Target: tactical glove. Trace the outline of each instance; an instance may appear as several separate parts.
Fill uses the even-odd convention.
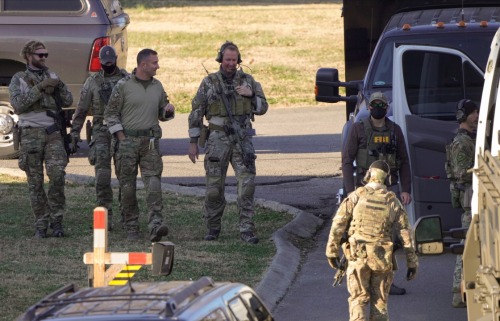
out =
[[[39,88],[37,89],[46,91],[47,86],[48,87],[52,87],[52,93],[54,89],[54,87],[58,86],[60,79],[46,78],[36,86]]]
[[[407,280],[409,281],[415,278],[417,272],[417,268],[408,268],[407,271]]]
[[[70,152],[72,154],[76,153],[79,147],[78,144],[81,140],[79,137],[79,135],[71,133],[71,137]]]
[[[328,257],[328,261],[330,266],[334,269],[339,269],[340,265],[340,261],[338,257]]]
[[[47,87],[46,86],[44,90],[43,90],[46,94],[51,95],[54,93],[54,87],[50,86]]]

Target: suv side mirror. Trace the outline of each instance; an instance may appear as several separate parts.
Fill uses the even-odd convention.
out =
[[[334,68],[321,68],[316,72],[315,91],[315,97],[316,101],[323,102],[335,103],[341,101],[356,103],[358,99],[357,95],[352,95],[347,97],[339,95],[339,87],[356,88],[358,91],[362,89],[363,81],[340,82],[338,75],[338,70]]]
[[[441,220],[440,216],[436,215],[428,216],[420,217],[416,222],[413,229],[413,239],[415,243],[415,249],[418,254],[425,255],[436,255],[444,253],[444,248],[442,230]]]
[[[317,71],[316,76],[315,96],[316,101],[327,102],[340,102],[339,85],[338,70],[333,68],[321,68]]]
[[[166,276],[171,274],[173,266],[174,252],[174,244],[171,242],[159,242],[153,243],[152,254],[152,274],[159,276]]]

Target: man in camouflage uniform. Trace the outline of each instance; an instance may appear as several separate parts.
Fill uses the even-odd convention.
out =
[[[139,236],[139,211],[136,193],[136,183],[139,166],[146,191],[146,204],[149,216],[149,238],[151,242],[159,242],[163,236],[168,235],[168,227],[164,224],[162,212],[163,208],[162,200],[161,181],[163,166],[159,143],[162,134],[159,122],[173,119],[175,108],[169,101],[161,82],[154,78],[159,67],[157,52],[151,49],[143,49],[137,55],[137,65],[132,74],[118,81],[113,90],[104,114],[104,120],[110,132],[116,140],[116,146],[114,150],[115,168],[121,191],[121,203],[128,240],[137,240]]]
[[[48,56],[48,51],[45,45],[39,41],[32,40],[26,43],[21,52],[21,56],[27,61],[27,71],[17,72],[12,78],[9,88],[11,104],[19,118],[20,151],[19,162],[20,169],[26,172],[30,195],[31,204],[35,220],[35,238],[47,238],[47,229],[51,226],[53,237],[64,237],[63,220],[65,209],[65,169],[68,162],[68,157],[61,132],[61,122],[55,121],[58,116],[58,109],[71,106],[73,99],[71,93],[57,75],[46,67],[45,61]],[[44,189],[44,163],[49,182],[48,193]]]
[[[390,171],[390,167],[385,161],[377,160],[370,167],[365,177],[366,185],[358,188],[344,199],[333,219],[326,250],[328,261],[332,268],[336,269],[340,268],[339,251],[340,245],[348,262],[346,271],[347,285],[350,296],[348,300],[349,304],[350,321],[382,320],[388,320],[387,304],[390,286],[394,277],[392,258],[393,244],[392,239],[393,231],[396,231],[402,243],[407,262],[407,280],[412,280],[416,275],[418,264],[418,259],[412,244],[410,228],[406,211],[394,192],[388,191],[384,183]],[[341,239],[347,231],[347,241],[341,244]],[[369,304],[369,316],[366,310]]]
[[[92,130],[86,134],[92,138],[86,137],[90,148],[88,157],[89,163],[95,167],[95,186],[97,202],[97,206],[105,207],[108,211],[108,230],[112,230],[112,216],[113,212],[112,207],[113,197],[111,185],[111,153],[110,149],[111,139],[111,135],[108,130],[107,126],[103,124],[104,116],[104,110],[111,94],[113,88],[119,80],[128,75],[126,71],[118,68],[116,64],[117,57],[114,49],[110,46],[105,46],[100,49],[99,56],[102,70],[88,77],[81,90],[80,99],[77,107],[73,116],[71,133],[72,141],[71,147],[74,154],[79,146],[77,145],[80,140],[80,132],[84,124],[85,119],[90,110],[93,117],[92,122]]]
[[[199,155],[198,143],[203,148],[207,140],[206,152],[204,162],[206,173],[206,190],[204,210],[204,217],[208,230],[205,240],[210,241],[218,239],[221,229],[221,221],[226,202],[224,197],[225,181],[229,163],[231,163],[237,179],[238,193],[237,202],[240,216],[239,229],[241,240],[255,245],[259,241],[255,234],[255,229],[253,219],[255,212],[254,205],[255,177],[256,173],[255,162],[255,152],[252,141],[252,137],[255,133],[252,126],[253,115],[264,115],[268,109],[268,105],[260,83],[256,82],[252,76],[243,72],[238,66],[241,62],[241,56],[238,47],[233,43],[227,40],[221,47],[216,58],[220,65],[219,71],[211,74],[204,78],[192,103],[192,111],[189,117],[189,135],[190,139],[189,154],[190,160],[195,163]],[[208,122],[208,129],[203,123],[204,116]]]
[[[469,228],[471,221],[472,178],[472,173],[467,171],[474,166],[475,156],[475,142],[479,116],[478,111],[478,107],[472,100],[464,99],[458,102],[456,117],[459,124],[459,129],[451,144],[447,146],[447,161],[446,170],[451,181],[450,189],[452,197],[452,204],[456,207],[461,207],[464,211],[461,218],[461,223],[463,228]],[[466,307],[466,305],[462,300],[460,285],[462,277],[462,256],[458,255],[456,261],[452,291],[453,295],[452,305],[455,307]]]
[[[411,175],[410,164],[403,133],[400,126],[391,121],[386,115],[389,107],[388,98],[381,92],[375,92],[370,95],[367,107],[370,113],[369,117],[360,121],[353,123],[349,130],[347,140],[342,151],[342,170],[345,196],[364,184],[362,180],[371,164],[377,160],[385,160],[391,168],[387,188],[395,193],[404,206],[411,203]],[[402,295],[406,294],[406,289],[391,284],[390,295]],[[399,183],[402,185],[400,190]]]

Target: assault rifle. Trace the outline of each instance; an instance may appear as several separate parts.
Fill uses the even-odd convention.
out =
[[[338,268],[336,273],[334,277],[333,284],[334,287],[339,285],[343,283],[342,282],[345,276],[347,267],[347,261],[345,255],[342,255],[341,259],[340,260],[339,268]]]
[[[243,162],[246,167],[250,167],[253,163],[257,156],[253,153],[250,153],[246,150],[242,141],[246,134],[242,135],[242,129],[238,122],[234,119],[228,99],[224,93],[220,93],[230,121],[229,124],[224,126],[224,129],[226,134],[232,142],[240,146],[243,159]],[[250,134],[252,135],[255,133],[253,132]]]
[[[69,156],[71,153],[70,142],[71,144],[71,136],[67,132],[68,122],[65,115],[64,111],[62,108],[62,103],[59,88],[54,88],[54,98],[56,103],[57,109],[56,113],[50,110],[46,111],[47,116],[54,118],[55,124],[46,129],[48,134],[52,132],[59,130],[62,137],[68,161],[69,163]]]

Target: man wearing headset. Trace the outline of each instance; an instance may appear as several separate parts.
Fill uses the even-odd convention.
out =
[[[446,148],[447,154],[446,171],[451,182],[450,189],[452,197],[452,205],[458,208],[462,208],[463,212],[461,219],[462,228],[469,228],[471,221],[472,176],[472,173],[467,171],[474,166],[475,156],[475,148],[476,132],[479,118],[478,107],[475,103],[468,99],[463,99],[458,102],[456,116],[459,126],[457,133],[450,145]],[[455,267],[453,282],[453,296],[452,305],[457,308],[466,306],[462,300],[460,288],[462,273],[462,256],[458,254]]]
[[[393,230],[401,240],[406,257],[407,273],[407,281],[415,278],[418,266],[418,261],[411,238],[411,229],[406,211],[394,192],[388,190],[385,184],[391,168],[384,160],[376,160],[371,164],[364,177],[365,185],[358,188],[347,196],[340,205],[333,219],[325,254],[331,267],[335,269],[342,269],[339,257],[340,246],[348,263],[345,271],[349,296],[349,306],[350,320],[389,320],[387,305],[389,292],[394,276],[392,256],[393,248]],[[348,240],[342,242],[345,232]]]
[[[238,48],[233,42],[227,41],[221,47],[215,60],[220,63],[220,70],[210,74],[202,80],[196,95],[192,101],[192,111],[188,119],[190,143],[188,152],[190,160],[195,163],[199,155],[198,145],[206,148],[204,163],[206,174],[206,191],[203,216],[207,225],[208,232],[204,238],[207,242],[217,240],[221,231],[221,221],[226,202],[224,196],[224,189],[227,170],[230,162],[234,170],[237,181],[240,238],[245,242],[255,245],[259,241],[255,233],[253,218],[255,214],[254,205],[255,177],[256,173],[255,162],[255,152],[252,141],[252,136],[256,134],[252,127],[253,115],[264,115],[268,109],[268,104],[260,84],[250,75],[245,73],[238,67],[241,62],[241,56]],[[203,122],[204,116],[208,122],[208,129]]]

